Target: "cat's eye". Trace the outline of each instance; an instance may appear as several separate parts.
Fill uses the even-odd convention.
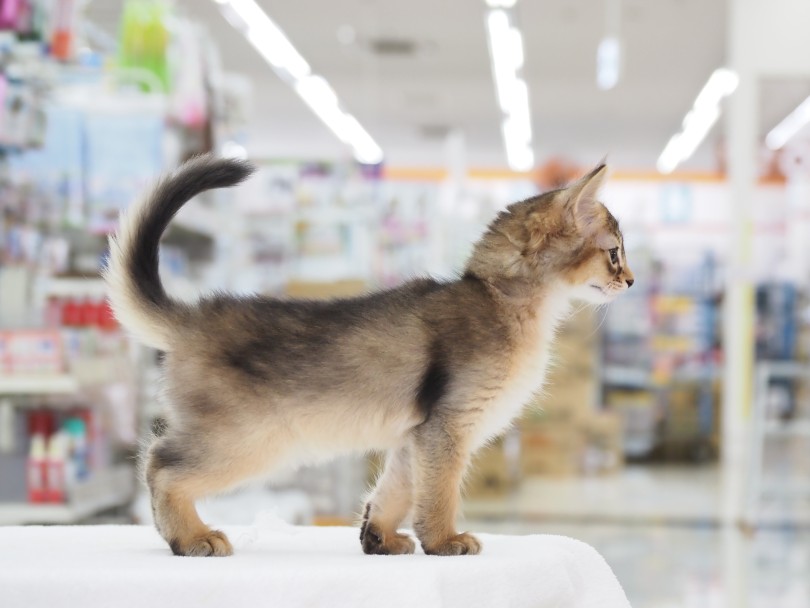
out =
[[[617,264],[618,260],[618,248],[613,248],[608,251],[610,256],[611,263],[613,264]]]

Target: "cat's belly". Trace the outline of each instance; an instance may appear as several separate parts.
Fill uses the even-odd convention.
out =
[[[296,446],[293,453],[307,461],[322,461],[339,454],[377,450],[385,450],[401,446],[406,440],[410,431],[421,422],[422,418],[417,410],[408,404],[399,404],[392,402],[385,404],[374,402],[363,403],[354,400],[343,404],[332,401],[321,404],[309,404],[304,409],[299,405],[296,410],[298,414],[289,419],[289,425],[294,436]]]

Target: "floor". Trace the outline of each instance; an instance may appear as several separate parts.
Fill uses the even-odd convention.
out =
[[[544,518],[613,521],[661,520],[694,523],[718,520],[721,501],[721,489],[718,469],[712,466],[698,467],[665,467],[631,466],[624,469],[620,474],[600,477],[539,477],[523,479],[517,491],[505,496],[467,500],[465,511],[468,517],[509,517],[521,519]]]
[[[781,524],[744,532],[737,526],[722,527],[717,516],[720,502],[719,472],[714,468],[667,468],[631,467],[617,477],[586,479],[526,479],[519,490],[505,499],[482,499],[467,501],[465,528],[487,532],[509,534],[559,534],[575,537],[596,547],[612,567],[634,608],[810,608],[810,526]],[[808,511],[805,503],[800,513]]]
[[[467,519],[467,528],[485,532],[508,534],[557,534],[570,536],[591,544],[598,550],[613,569],[634,608],[810,608],[810,530],[787,529],[760,531],[749,537],[735,529],[693,526],[516,522],[507,523]]]

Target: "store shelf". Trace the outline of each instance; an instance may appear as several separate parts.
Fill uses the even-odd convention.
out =
[[[775,498],[785,498],[796,499],[810,497],[810,483],[806,483],[786,482],[781,484],[773,482],[763,485],[761,492],[762,497]]]
[[[295,211],[294,218],[297,221],[303,221],[315,223],[354,223],[372,221],[376,216],[376,210],[372,207],[368,206],[348,207],[335,207],[331,206],[322,208],[317,207],[305,208],[300,208]]]
[[[175,218],[173,222],[176,226],[197,234],[211,238],[215,238],[223,232],[223,217],[218,213],[198,202],[184,208]]]
[[[810,376],[810,366],[808,363],[795,361],[778,361],[765,360],[757,362],[757,369],[759,373],[763,373],[768,375],[772,378],[805,378]]]
[[[644,368],[625,366],[614,366],[610,365],[603,368],[602,379],[606,384],[629,387],[648,389],[660,388],[671,384],[704,382],[716,380],[721,378],[721,370],[713,368],[707,368],[703,370],[689,370],[676,372],[662,382],[654,382],[650,370]]]
[[[69,373],[51,374],[11,374],[4,376],[0,376],[0,396],[33,396],[56,395],[74,395],[83,389],[118,381],[131,368],[131,364],[123,355],[98,355],[100,356],[77,358],[71,361]]]
[[[775,420],[771,421],[767,421],[764,426],[764,431],[768,436],[789,437],[810,437],[810,420],[792,421],[780,421]]]
[[[805,419],[789,420],[775,420],[769,418],[768,392],[771,381],[775,379],[804,380],[810,377],[810,367],[807,362],[791,360],[761,360],[756,363],[755,376],[756,378],[752,419],[752,430],[750,446],[749,470],[747,478],[747,502],[744,520],[747,525],[755,526],[762,522],[762,502],[764,498],[786,500],[792,500],[810,498],[810,485],[804,481],[783,478],[779,479],[778,471],[766,471],[764,454],[766,442],[770,440],[788,440],[792,438],[810,438],[810,420]],[[796,523],[796,515],[790,515],[787,520]]]
[[[102,297],[106,296],[106,283],[100,278],[86,278],[77,277],[73,278],[52,278],[48,280],[45,286],[45,294],[50,297],[71,298]]]
[[[0,395],[22,396],[29,395],[63,395],[76,393],[80,388],[80,382],[75,376],[68,374],[45,374],[41,375],[35,374],[15,375],[0,377]]]
[[[644,368],[621,366],[605,366],[602,373],[603,381],[608,384],[638,388],[652,388],[652,384],[650,371]]]
[[[75,487],[71,494],[70,501],[63,504],[0,503],[0,525],[51,524],[67,524],[76,523],[102,511],[129,503],[134,495],[135,478],[132,466],[120,465],[109,470],[96,472],[90,480]]]

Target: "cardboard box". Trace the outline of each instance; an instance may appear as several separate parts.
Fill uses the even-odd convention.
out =
[[[560,476],[613,474],[622,469],[624,463],[623,418],[615,412],[589,412],[576,418],[562,419],[549,419],[543,424],[537,421],[521,426],[521,474],[526,475]]]
[[[558,330],[558,339],[564,340],[573,339],[581,344],[592,345],[597,342],[598,327],[597,312],[589,306],[580,310],[568,317]]]
[[[521,433],[520,471],[522,475],[572,476],[578,474],[580,467],[580,456],[582,452],[582,436],[572,421],[566,421],[528,427],[522,427]]]
[[[291,298],[312,299],[326,299],[340,297],[352,297],[364,294],[368,291],[368,286],[363,280],[341,280],[332,282],[317,282],[291,281],[287,283],[285,290],[285,295]]]
[[[565,420],[576,419],[595,409],[598,389],[595,374],[582,375],[574,377],[552,370],[542,392],[539,393],[526,409],[521,420],[521,424],[531,424],[538,422],[542,424],[551,419]]]
[[[492,444],[481,449],[474,457],[469,474],[465,482],[464,491],[465,496],[469,498],[492,498],[503,497],[516,487],[519,478],[514,456],[509,444],[512,439],[508,434],[506,438],[501,438]]]
[[[554,418],[576,418],[584,412],[595,410],[598,391],[598,376],[596,368],[597,346],[594,336],[594,326],[589,315],[584,316],[581,312],[573,318],[560,332],[553,346],[553,362],[548,369],[543,389],[534,400],[526,414],[526,420]]]
[[[587,474],[612,474],[618,472],[623,467],[624,461],[623,436],[623,420],[616,412],[602,411],[593,413],[579,422],[579,427],[582,433],[584,447],[581,461],[582,473]]]

